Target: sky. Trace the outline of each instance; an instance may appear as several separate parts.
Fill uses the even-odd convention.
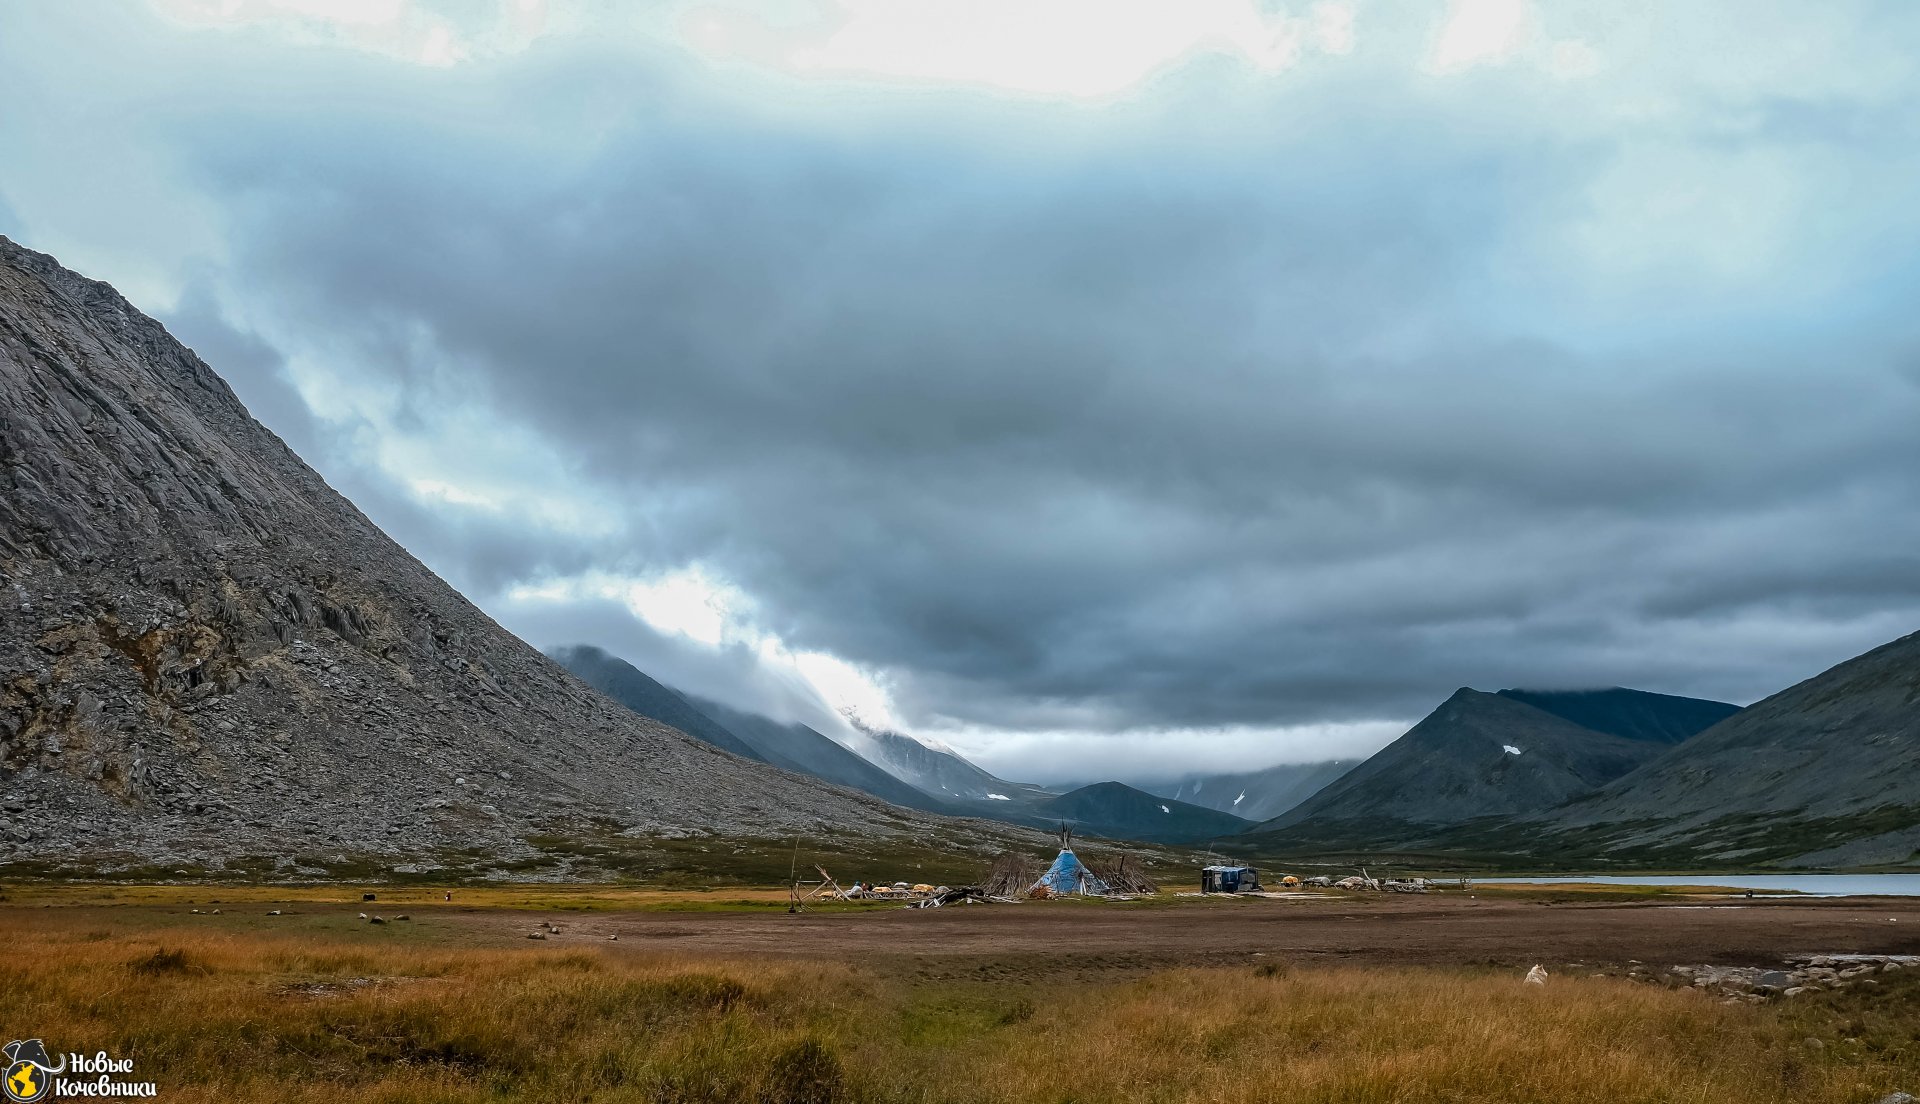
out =
[[[1133,779],[1370,753],[1461,687],[1622,686],[1748,703],[1920,626],[1920,76],[1920,7],[1899,3],[1127,0],[673,0],[650,4],[380,0],[157,0],[0,6],[0,232],[117,286],[222,372],[251,410],[400,542],[499,621],[540,647],[593,643],[692,693],[833,730],[843,713],[947,743],[1004,777],[1038,781]]]

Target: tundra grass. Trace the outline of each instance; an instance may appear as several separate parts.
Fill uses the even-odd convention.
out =
[[[1556,976],[1546,988],[1522,985],[1514,971],[1300,967],[1173,969],[1122,982],[1055,984],[1043,972],[999,982],[930,981],[881,967],[775,960],[729,961],[613,948],[453,948],[351,934],[193,930],[119,932],[96,925],[97,910],[10,910],[0,916],[0,1034],[45,1040],[49,1049],[130,1057],[167,1100],[204,1102],[635,1101],[1058,1104],[1065,1102],[1539,1102],[1765,1101],[1849,1104],[1920,1084],[1920,971],[1887,975],[1879,985],[1767,1005],[1722,1004],[1708,994],[1605,977]]]

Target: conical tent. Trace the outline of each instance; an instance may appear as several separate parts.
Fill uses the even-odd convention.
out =
[[[1052,865],[1034,884],[1030,892],[1044,891],[1051,895],[1079,894],[1090,895],[1105,895],[1110,891],[1107,883],[1081,862],[1071,849],[1071,830],[1064,822],[1060,827],[1061,850]]]
[[[1063,848],[1050,867],[1035,884],[1034,889],[1045,888],[1051,895],[1083,894],[1090,895],[1105,895],[1108,891],[1108,885],[1083,864],[1071,849]]]

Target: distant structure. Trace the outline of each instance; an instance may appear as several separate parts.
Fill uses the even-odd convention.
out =
[[[1201,870],[1201,890],[1206,893],[1243,893],[1263,891],[1256,869],[1250,866],[1238,865],[1210,865]]]

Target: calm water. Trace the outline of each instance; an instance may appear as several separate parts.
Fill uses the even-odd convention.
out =
[[[1701,875],[1679,876],[1590,876],[1578,877],[1556,876],[1487,878],[1475,880],[1491,883],[1565,884],[1580,883],[1638,886],[1674,885],[1706,885],[1765,891],[1792,891],[1815,896],[1848,896],[1871,895],[1920,896],[1920,874]]]

